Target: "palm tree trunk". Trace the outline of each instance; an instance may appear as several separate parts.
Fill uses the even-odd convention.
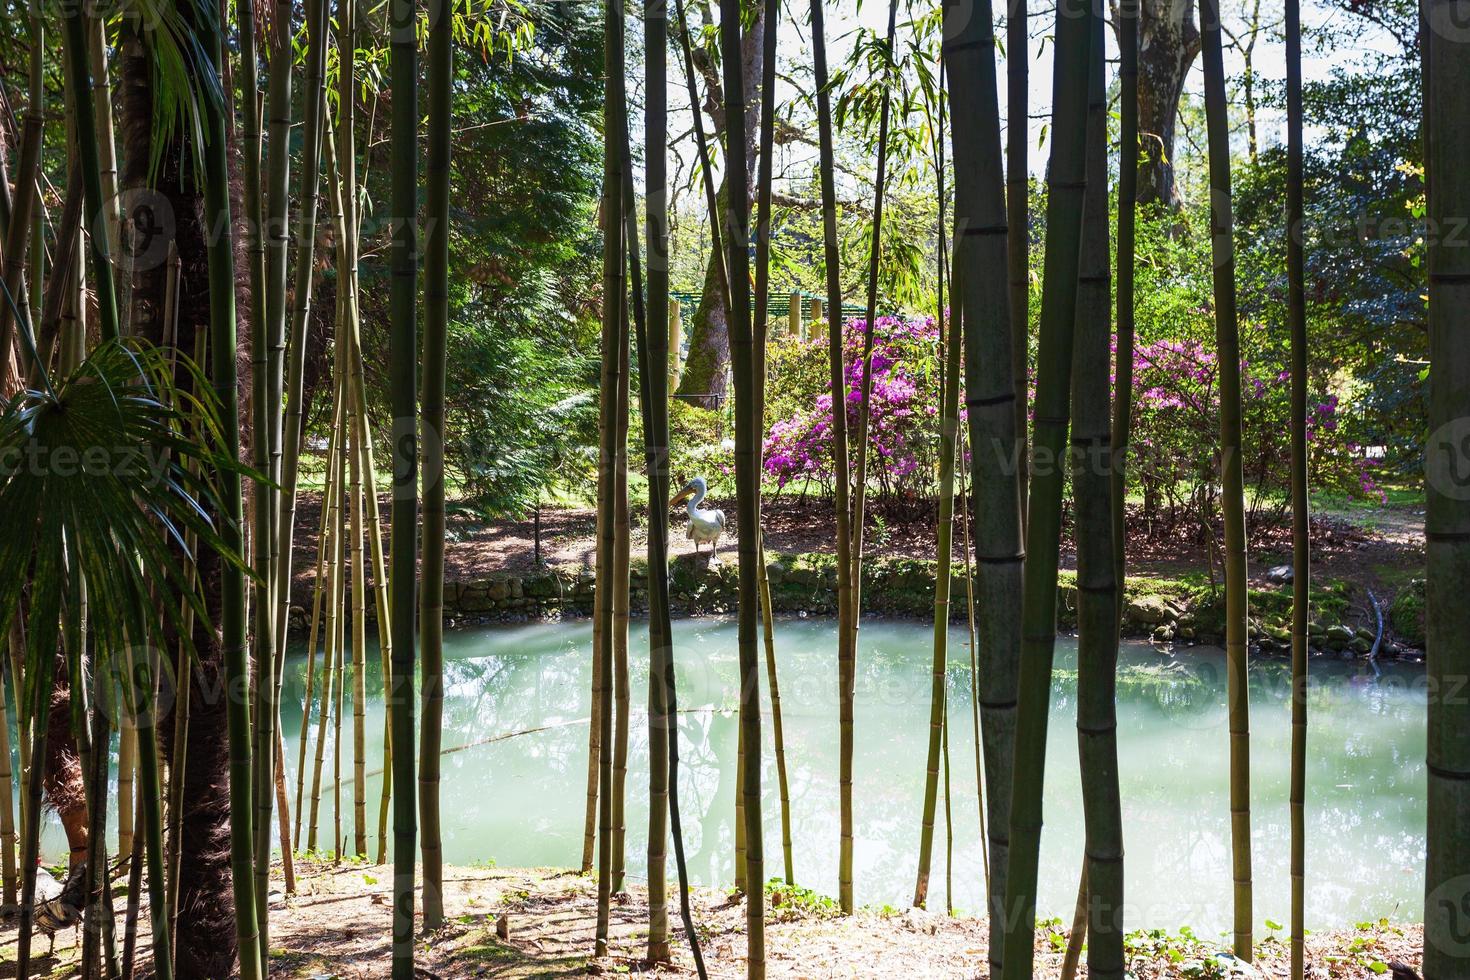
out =
[[[221,105],[206,98],[205,206],[210,235],[208,252],[211,336],[210,341],[211,379],[220,402],[223,449],[233,454],[239,447],[237,404],[235,286],[224,113]],[[250,709],[245,698],[229,698],[228,703],[231,863],[234,888],[236,931],[242,980],[256,980],[262,975],[253,874],[253,847],[251,797]],[[221,562],[221,641],[227,691],[248,690],[244,572],[226,560]],[[242,547],[243,513],[239,473],[224,468],[216,475],[224,513],[220,536],[227,550],[238,554]],[[218,72],[224,61],[222,31],[206,32],[213,70]]]
[[[1429,325],[1431,372],[1428,425],[1431,433],[1426,449],[1427,682],[1436,693],[1462,689],[1470,667],[1470,649],[1464,644],[1470,613],[1463,593],[1470,565],[1470,502],[1464,470],[1466,419],[1470,414],[1470,345],[1465,344],[1467,311],[1470,307],[1470,250],[1463,235],[1443,231],[1460,225],[1470,205],[1470,186],[1464,165],[1467,140],[1463,122],[1470,95],[1470,43],[1458,27],[1461,8],[1448,0],[1430,0],[1421,6],[1424,18],[1426,167],[1429,226],[1441,232],[1429,238]],[[1465,847],[1465,815],[1470,812],[1470,699],[1440,695],[1429,700],[1427,754],[1426,907],[1424,958],[1424,980],[1447,980],[1470,972],[1470,944],[1466,944],[1464,912],[1470,902],[1470,850]]]
[[[1230,795],[1235,955],[1248,963],[1252,958],[1252,892],[1250,806],[1247,561],[1242,446],[1240,362],[1235,280],[1228,107],[1225,85],[1218,0],[1204,0],[1202,5],[1203,53],[1209,160],[1214,295],[1220,396],[1221,507],[1225,530],[1224,557],[1226,600],[1226,641],[1230,744]]]
[[[1102,16],[1093,22],[1086,149],[1087,185],[1078,284],[1073,376],[1072,478],[1076,532],[1078,627],[1078,679],[1077,728],[1086,833],[1085,867],[1088,917],[1088,977],[1122,979],[1124,968],[1123,923],[1123,839],[1117,751],[1116,682],[1119,628],[1112,495],[1115,455],[1111,443],[1111,328],[1107,109]]]
[[[386,709],[392,712],[394,865],[393,980],[412,980],[414,973],[414,886],[417,845],[415,782],[413,677],[416,641],[418,479],[417,390],[417,243],[415,225],[418,184],[418,75],[415,7],[411,0],[390,0],[392,124],[391,214],[395,216],[390,253],[390,387],[393,418],[393,470],[391,602],[392,653],[390,698]]]
[[[1291,501],[1293,525],[1293,574],[1291,754],[1290,787],[1291,979],[1302,980],[1305,972],[1305,821],[1308,661],[1308,629],[1310,617],[1310,503],[1308,493],[1308,451],[1306,433],[1308,372],[1303,221],[1303,127],[1300,0],[1286,0],[1285,11],[1287,90],[1287,246],[1288,324],[1291,340]]]
[[[975,587],[979,603],[977,683],[985,778],[991,976],[999,976],[1002,968],[1004,908],[1010,848],[1009,827],[1021,632],[1019,615],[1025,552],[1022,542],[1021,472],[1025,467],[1024,433],[1018,432],[1013,350],[1014,338],[1009,310],[1007,225],[993,32],[989,19],[969,17],[957,8],[947,13],[945,57],[953,115],[955,210],[954,265],[950,305],[963,314],[966,403],[971,448],[976,561]]]
[[[1067,439],[1083,204],[1087,190],[1085,162],[1089,77],[1096,0],[1065,0],[1057,11],[1053,117],[1050,133],[1052,153],[1048,174],[1047,235],[1039,345],[1034,435],[1036,469],[1032,476],[1027,512],[1025,582],[1022,609],[1023,640],[1018,692],[1010,829],[1011,849],[1007,870],[1003,978],[1017,980],[1031,976],[1046,742],[1056,624],[1056,591]],[[984,456],[983,443],[976,439],[976,457]],[[967,295],[965,309],[973,309]]]
[[[443,702],[443,624],[445,489],[443,480],[446,347],[449,319],[449,220],[453,66],[451,5],[445,0],[430,2],[428,69],[429,137],[426,166],[427,187],[422,415],[423,440],[423,545],[420,623],[422,710],[418,780],[423,874],[423,927],[427,932],[444,924],[440,785]]]

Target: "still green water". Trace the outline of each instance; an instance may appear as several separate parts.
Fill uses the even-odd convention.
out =
[[[582,851],[590,690],[591,625],[582,623],[467,629],[446,634],[444,746],[442,797],[446,861],[463,864],[493,860],[504,866],[576,866]],[[1309,742],[1307,924],[1319,928],[1382,917],[1417,920],[1422,910],[1425,701],[1423,669],[1386,665],[1380,677],[1360,664],[1314,661]],[[1226,703],[1222,654],[1190,649],[1172,661],[1144,643],[1122,649],[1118,704],[1129,928],[1193,926],[1207,936],[1229,927],[1230,903]],[[919,623],[865,622],[861,631],[855,714],[856,892],[858,903],[905,906],[913,893],[928,732],[932,628]],[[729,620],[689,619],[674,622],[680,704],[681,800],[691,875],[702,884],[725,887],[733,881],[737,668],[735,625]],[[828,620],[785,619],[776,629],[798,883],[823,893],[836,894],[838,845],[838,745],[835,623]],[[1253,833],[1258,924],[1288,921],[1289,676],[1283,661],[1261,659],[1252,664]],[[1075,728],[1074,640],[1059,641],[1048,749],[1039,910],[1070,919],[1083,843]],[[966,635],[952,631],[947,682],[954,723],[951,735],[954,906],[975,913],[984,905]],[[627,848],[633,877],[642,872],[647,812],[647,628],[635,622],[630,643],[633,709],[627,794]],[[779,806],[768,709],[764,709],[765,850],[769,876],[781,874]],[[306,658],[291,660],[283,703],[289,792],[293,799]],[[381,766],[382,682],[373,650],[367,676],[369,769]],[[342,764],[343,832],[352,835],[350,685]],[[332,848],[331,741],[328,737],[318,849]],[[944,901],[944,841],[941,811],[930,905]],[[368,778],[369,852],[375,853],[380,776]]]

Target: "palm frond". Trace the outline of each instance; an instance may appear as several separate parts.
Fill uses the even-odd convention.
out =
[[[188,573],[187,531],[194,533],[199,547],[213,550],[243,567],[241,558],[226,548],[211,516],[221,511],[211,481],[191,471],[208,474],[224,471],[250,472],[220,450],[218,408],[196,367],[162,349],[130,340],[103,344],[53,391],[19,391],[0,412],[0,509],[15,532],[0,538],[0,627],[8,626],[24,597],[30,611],[27,665],[55,655],[59,631],[77,624],[83,594],[92,612],[87,626],[101,663],[108,657],[176,635],[187,652],[190,642],[179,603],[158,601],[161,594],[180,594],[202,622],[209,618],[196,578]],[[196,382],[190,390],[174,382],[176,368]],[[43,677],[42,671],[27,670],[27,678]]]

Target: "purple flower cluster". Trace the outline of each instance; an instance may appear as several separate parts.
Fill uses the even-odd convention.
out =
[[[913,319],[885,316],[875,321],[871,359],[872,379],[869,421],[869,473],[887,490],[902,489],[918,480],[932,451],[933,422],[937,400],[934,386],[939,330],[933,318]],[[833,392],[829,381],[814,397],[810,407],[772,424],[764,442],[765,470],[782,488],[795,479],[829,483],[832,473]],[[863,357],[867,321],[854,318],[843,325],[847,424],[852,432],[859,423],[865,373]],[[811,342],[825,346],[825,340]]]

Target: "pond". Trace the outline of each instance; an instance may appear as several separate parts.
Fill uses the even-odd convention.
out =
[[[506,866],[577,866],[581,856],[587,759],[591,625],[585,622],[460,630],[446,633],[443,812],[446,861],[459,864],[493,861]],[[1422,668],[1315,660],[1309,736],[1307,926],[1318,929],[1381,917],[1417,921],[1423,907],[1425,696]],[[1144,643],[1127,643],[1121,653],[1118,711],[1129,928],[1191,926],[1207,937],[1228,928],[1230,916],[1226,701],[1222,653],[1196,647],[1170,659]],[[927,740],[932,630],[922,623],[870,621],[862,624],[855,713],[856,897],[859,904],[907,905],[915,874]],[[736,629],[731,620],[689,619],[674,621],[680,702],[681,799],[691,875],[700,883],[723,888],[732,883],[737,701]],[[838,843],[838,751],[835,622],[783,618],[776,630],[798,884],[836,895]],[[1258,658],[1252,665],[1253,836],[1258,924],[1288,921],[1289,674],[1282,660]],[[1075,728],[1075,640],[1059,640],[1049,743],[1039,911],[1070,919],[1083,840]],[[952,633],[947,681],[954,722],[951,735],[954,906],[972,914],[984,908],[966,635]],[[633,706],[627,798],[629,874],[638,878],[647,841],[646,624],[634,622],[630,642]],[[293,795],[305,669],[304,654],[291,660],[283,702],[289,792]],[[781,873],[779,806],[767,710],[763,783],[768,874]],[[369,770],[380,767],[383,727],[380,672],[369,666]],[[351,836],[351,705],[344,727],[344,831]],[[331,746],[329,737],[318,847],[331,848]],[[945,900],[942,809],[930,906]],[[380,775],[369,778],[368,831],[374,842]]]

